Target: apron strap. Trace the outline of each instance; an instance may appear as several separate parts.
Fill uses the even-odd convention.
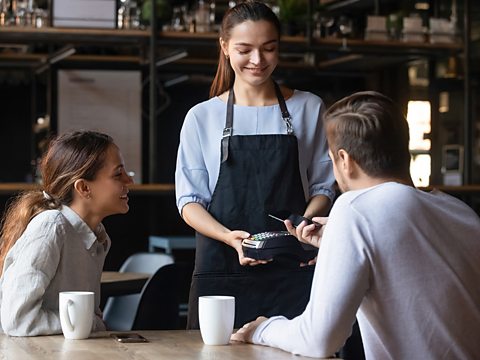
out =
[[[281,110],[282,116],[283,119],[286,124],[287,130],[287,134],[292,136],[293,132],[293,127],[291,123],[291,117],[287,108],[284,97],[278,84],[274,81],[274,85],[279,105]]]
[[[227,108],[225,128],[224,127],[223,134],[221,144],[222,156],[221,163],[225,162],[228,158],[229,144],[230,136],[232,135],[233,119],[233,111],[234,95],[233,86],[229,92],[227,104]]]
[[[233,86],[229,92],[227,104],[227,109],[225,127],[223,133],[221,144],[222,156],[221,163],[225,162],[228,158],[229,144],[230,137],[232,136],[233,123],[234,93]],[[281,110],[282,116],[287,128],[287,134],[292,136],[293,132],[293,127],[291,123],[291,117],[289,113],[282,93],[280,88],[277,83],[273,80],[275,91],[279,105]]]

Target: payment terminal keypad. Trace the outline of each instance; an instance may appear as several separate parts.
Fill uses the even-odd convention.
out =
[[[283,236],[287,236],[290,235],[289,232],[285,231],[265,231],[267,232],[263,232],[255,234],[250,237],[251,240],[257,241],[261,241],[275,238]]]

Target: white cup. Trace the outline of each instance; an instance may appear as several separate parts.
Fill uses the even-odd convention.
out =
[[[225,345],[229,343],[233,330],[235,314],[235,298],[232,296],[201,296],[199,299],[199,319],[201,335],[203,340],[206,345]]]
[[[71,291],[67,292],[59,292],[59,308],[60,320],[63,333],[66,339],[85,339],[89,337],[92,327],[94,315],[94,292],[80,291]]]

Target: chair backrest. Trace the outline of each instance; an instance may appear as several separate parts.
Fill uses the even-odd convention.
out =
[[[179,305],[187,301],[188,295],[188,290],[193,270],[193,265],[185,263],[174,263],[160,268],[148,281],[142,290],[141,297],[133,325],[132,330],[169,330],[182,328],[179,313]]]
[[[126,331],[131,330],[135,317],[141,294],[126,295],[111,297],[107,300],[103,313],[103,318],[109,330],[120,331]],[[119,272],[137,272],[153,274],[162,267],[173,263],[173,257],[169,255],[161,253],[136,253],[127,258],[120,268]]]
[[[172,256],[167,254],[161,253],[157,253],[144,252],[140,253],[136,253],[127,258],[124,262],[120,268],[119,272],[133,272],[148,273],[153,275],[160,267],[173,263],[174,261]]]

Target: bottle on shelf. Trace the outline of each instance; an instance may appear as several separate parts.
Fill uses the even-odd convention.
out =
[[[210,6],[203,0],[198,0],[197,7],[195,13],[195,20],[196,32],[200,32],[201,33],[210,31]]]
[[[140,10],[138,6],[136,1],[132,0],[121,0],[117,12],[117,28],[122,29],[135,29],[140,27]]]
[[[174,31],[184,31],[186,30],[185,17],[182,7],[178,6],[174,6],[176,7],[173,7],[173,14],[171,24],[171,29]]]

